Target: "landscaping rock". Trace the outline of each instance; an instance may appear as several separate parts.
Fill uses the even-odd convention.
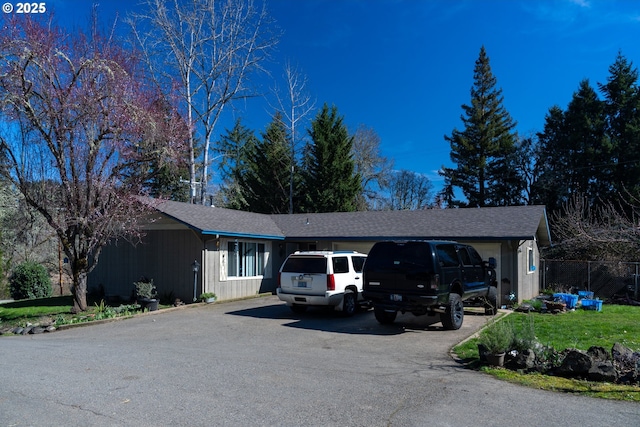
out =
[[[611,357],[608,351],[602,347],[598,346],[593,346],[588,349],[587,354],[595,361],[602,361],[602,362],[611,360]]]
[[[536,356],[534,351],[530,349],[519,352],[514,356],[509,358],[506,365],[507,368],[518,371],[529,371],[536,370],[537,365],[536,360]]]
[[[593,381],[616,382],[618,378],[618,375],[611,361],[602,361],[596,363],[589,369],[588,374],[588,379]]]
[[[636,352],[625,346],[619,343],[615,343],[612,348],[612,355],[614,362],[619,369],[628,370],[632,369],[636,369],[640,361],[640,353]]]
[[[565,377],[587,377],[590,369],[592,368],[593,362],[590,356],[586,352],[575,349],[568,349],[565,357],[560,367],[556,368],[556,374]]]
[[[40,334],[45,332],[45,329],[41,327],[35,326],[30,329],[29,334]]]
[[[618,373],[619,382],[637,384],[640,380],[640,352],[635,352],[629,348],[619,343],[615,343],[612,349],[613,364]]]
[[[535,311],[534,307],[531,304],[527,303],[523,303],[517,307],[514,311],[528,313],[532,311]]]

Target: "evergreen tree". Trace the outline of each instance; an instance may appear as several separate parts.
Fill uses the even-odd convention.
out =
[[[546,118],[544,129],[539,135],[540,143],[536,168],[538,177],[535,187],[536,202],[545,204],[551,212],[559,211],[563,205],[575,195],[585,196],[590,204],[598,203],[609,198],[615,190],[611,178],[610,165],[612,152],[610,142],[605,136],[605,114],[603,102],[599,100],[596,93],[587,80],[583,80],[571,100],[565,112],[558,107],[553,107]]]
[[[609,68],[609,75],[607,83],[598,85],[605,99],[605,109],[607,117],[606,134],[610,144],[611,152],[610,182],[617,193],[624,193],[628,191],[635,196],[640,195],[640,91],[638,87],[638,69],[619,52],[615,61]]]
[[[457,165],[453,168],[443,167],[440,173],[444,178],[446,184],[440,198],[444,200],[452,199],[453,187],[459,188],[467,200],[467,206],[489,206],[518,204],[522,202],[523,181],[518,175],[510,161],[514,152],[515,136],[512,132],[516,124],[503,106],[502,90],[496,88],[497,81],[490,68],[489,59],[483,45],[474,69],[474,83],[471,89],[471,105],[462,105],[464,113],[461,117],[464,125],[464,130],[453,129],[451,136],[444,136],[451,146],[450,159]],[[454,200],[448,200],[453,205],[465,204]]]
[[[247,209],[252,212],[272,214],[273,213],[287,213],[289,209],[289,198],[290,172],[292,164],[290,145],[286,126],[283,122],[281,113],[277,112],[274,116],[265,133],[262,134],[262,140],[250,145],[251,149],[247,152],[246,171],[238,177],[246,203]]]
[[[249,154],[255,147],[257,140],[252,130],[243,126],[239,117],[231,130],[226,129],[226,134],[221,136],[214,153],[219,160],[219,171],[222,181],[220,192],[225,207],[239,210],[246,209],[248,205],[245,196],[241,183],[242,175],[247,169],[247,159]]]
[[[533,203],[546,205],[548,210],[552,212],[560,208],[563,200],[567,199],[568,191],[564,186],[566,169],[564,165],[567,160],[563,154],[562,141],[566,140],[563,110],[558,106],[552,106],[545,117],[544,131],[538,134],[538,147],[536,157],[536,174],[537,178],[533,186]]]
[[[325,104],[312,122],[309,132],[312,142],[306,146],[303,158],[303,169],[301,175],[304,198],[300,209],[305,212],[324,212],[355,211],[357,198],[361,191],[361,177],[355,172],[352,154],[353,138],[348,135],[347,129],[343,122],[343,117],[339,117],[336,106],[330,108]]]
[[[596,93],[587,80],[583,80],[564,113],[565,140],[562,145],[565,171],[564,184],[569,186],[569,194],[580,193],[586,196],[592,203],[610,194],[611,186],[610,182],[607,178],[606,166],[611,155],[611,148],[605,139],[605,116],[603,106]]]

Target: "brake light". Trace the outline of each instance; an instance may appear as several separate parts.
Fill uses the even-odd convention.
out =
[[[434,290],[438,290],[439,286],[439,274],[435,274],[432,276],[431,283],[431,289]]]
[[[335,279],[333,274],[328,274],[327,277],[327,290],[335,290]]]
[[[282,273],[280,272],[278,273],[277,282],[277,288],[281,288],[281,277]]]

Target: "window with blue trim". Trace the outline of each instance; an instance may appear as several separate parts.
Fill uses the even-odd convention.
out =
[[[227,277],[251,277],[264,275],[265,248],[265,244],[261,243],[241,241],[230,241],[228,244],[228,266]]]
[[[528,262],[528,273],[532,273],[536,270],[535,263],[534,252],[533,248],[527,248]]]

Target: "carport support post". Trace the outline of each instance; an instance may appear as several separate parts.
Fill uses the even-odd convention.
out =
[[[199,270],[200,265],[197,260],[194,260],[194,261],[191,266],[192,266],[192,270],[194,275],[194,284],[193,297],[193,301],[196,302],[197,300],[197,274]]]

